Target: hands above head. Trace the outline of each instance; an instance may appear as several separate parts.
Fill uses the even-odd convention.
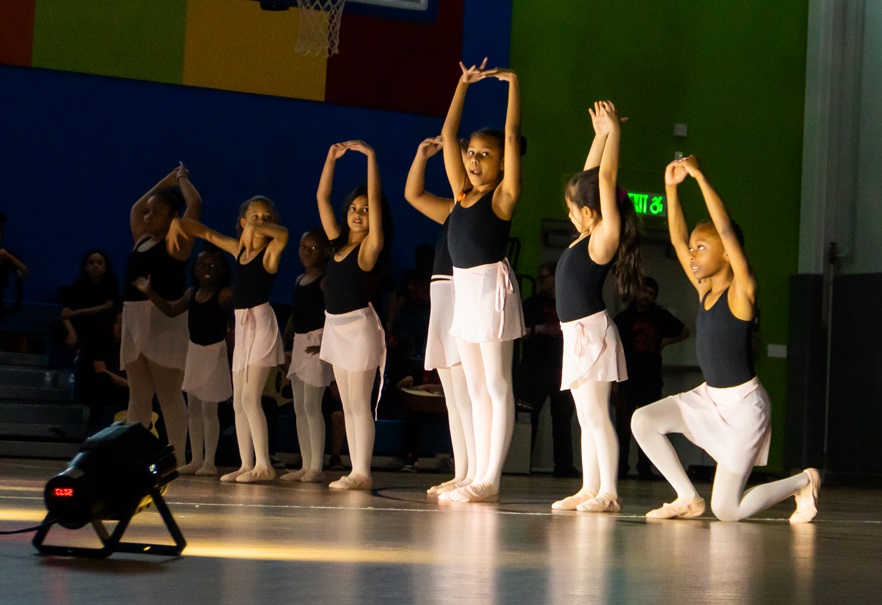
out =
[[[178,168],[174,171],[176,180],[183,178],[189,179],[189,170],[184,166],[183,162],[179,162]]]
[[[485,57],[480,65],[478,66],[473,65],[467,69],[461,60],[459,64],[462,71],[461,82],[465,84],[471,84],[489,76],[485,69],[489,58]]]
[[[420,156],[426,159],[432,157],[443,149],[442,139],[440,135],[435,137],[425,139],[420,144],[418,148],[418,152]]]
[[[687,173],[692,177],[696,179],[700,177],[703,174],[697,158],[693,155],[688,156],[679,160],[683,165]]]
[[[366,155],[370,155],[374,153],[373,148],[363,141],[359,140],[352,140],[344,142],[338,143],[331,146],[329,150],[328,159],[332,159],[335,160],[343,156],[349,150],[357,151]]]
[[[610,101],[596,101],[592,110],[589,106],[589,112],[596,135],[601,136],[608,135],[613,128],[619,128],[621,123],[628,121],[628,117],[618,117],[614,104]]]
[[[687,173],[681,158],[668,164],[665,170],[665,185],[675,186],[681,183],[685,180]]]

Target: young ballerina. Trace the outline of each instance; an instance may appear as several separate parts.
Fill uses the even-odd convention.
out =
[[[425,174],[427,161],[442,149],[441,136],[425,140],[420,144],[408,175],[405,187],[405,199],[416,209],[427,217],[441,224],[435,251],[435,258],[430,287],[430,315],[424,367],[428,370],[436,369],[442,384],[448,415],[448,419],[454,458],[454,478],[438,485],[430,487],[427,491],[429,496],[439,495],[470,484],[475,477],[475,440],[472,419],[472,409],[466,381],[455,338],[450,333],[453,316],[453,268],[447,243],[450,213],[454,204],[453,200],[435,196],[425,190]]]
[[[120,348],[120,361],[125,370],[130,390],[127,418],[130,423],[139,422],[147,428],[151,422],[154,393],[159,401],[169,442],[174,448],[178,466],[184,466],[187,432],[186,407],[181,389],[188,346],[185,314],[170,319],[133,284],[140,278],[151,278],[152,286],[159,296],[167,300],[177,300],[183,295],[186,284],[186,266],[192,247],[192,241],[181,241],[170,232],[171,226],[178,216],[181,208],[186,205],[183,215],[187,220],[197,220],[201,215],[202,200],[190,181],[187,169],[181,164],[141,197],[130,209],[130,225],[135,245],[127,262],[123,292],[122,337]]]
[[[498,500],[502,470],[514,426],[514,401],[511,378],[513,342],[525,333],[519,292],[514,274],[505,257],[512,216],[521,191],[520,99],[518,77],[511,70],[500,68],[485,70],[487,58],[480,65],[467,68],[460,62],[462,72],[442,130],[442,140],[445,168],[456,201],[450,212],[448,242],[453,265],[454,305],[451,333],[456,339],[472,405],[475,440],[475,475],[472,483],[440,495],[438,499],[462,502],[489,502]],[[481,130],[469,137],[464,166],[458,132],[468,85],[490,77],[507,82],[509,87],[505,131]]]
[[[565,197],[570,219],[580,235],[562,255],[556,269],[556,304],[564,341],[561,390],[571,389],[581,429],[581,447],[584,484],[578,493],[551,504],[553,509],[595,512],[620,512],[622,503],[617,492],[618,442],[609,412],[609,399],[612,382],[627,379],[624,353],[617,329],[605,308],[602,293],[605,278],[614,266],[618,291],[627,297],[636,293],[640,283],[636,217],[631,201],[617,186],[620,139],[620,124],[614,105],[608,101],[599,101],[590,109],[595,135],[583,171],[574,176],[567,185]]]
[[[371,408],[371,393],[377,371],[385,362],[385,335],[377,315],[369,301],[369,282],[384,245],[382,197],[379,171],[374,150],[362,141],[350,141],[332,145],[328,153],[317,192],[318,208],[323,228],[334,249],[327,271],[325,287],[326,316],[319,358],[332,365],[341,399],[352,468],[351,473],[329,484],[330,489],[353,490],[366,490],[372,487],[371,466],[375,429]],[[367,157],[367,188],[360,187],[350,193],[345,204],[345,225],[338,224],[331,205],[331,194],[336,161],[349,150],[360,152]]]
[[[110,258],[103,250],[92,249],[85,254],[81,262],[79,276],[71,285],[60,314],[61,324],[65,331],[65,345],[70,349],[87,347],[94,341],[97,334],[105,329],[112,317],[114,304],[118,297],[118,281],[112,269]]]
[[[700,305],[696,325],[696,353],[706,382],[691,391],[668,397],[636,411],[632,419],[633,434],[644,452],[677,492],[677,499],[647,513],[649,519],[687,518],[702,515],[706,504],[691,483],[666,435],[679,432],[704,450],[718,462],[712,490],[711,505],[713,513],[722,521],[738,521],[762,511],[790,496],[795,496],[796,510],[789,519],[791,523],[809,523],[816,515],[820,476],[817,470],[810,468],[794,476],[743,491],[753,466],[766,464],[771,435],[769,398],[754,371],[751,347],[757,284],[743,250],[740,231],[730,218],[722,201],[701,170],[695,157],[691,156],[670,163],[666,168],[665,177],[670,237],[680,263],[698,293]],[[690,235],[678,197],[677,187],[688,175],[695,179],[700,186],[711,220],[699,223]]]
[[[196,221],[188,220],[176,221],[174,229],[179,230],[186,240],[195,237],[206,240],[237,258],[233,275],[233,302],[235,322],[235,342],[232,369],[234,414],[241,464],[240,468],[221,477],[220,481],[246,483],[272,480],[276,477],[269,458],[267,423],[261,405],[261,395],[271,368],[284,363],[284,353],[275,315],[269,303],[270,292],[278,270],[282,252],[288,242],[288,231],[278,223],[278,214],[271,200],[262,196],[255,196],[241,204],[237,226],[239,238],[226,237]]]
[[[306,271],[296,279],[291,316],[285,329],[285,342],[293,341],[288,377],[291,381],[296,421],[296,428],[302,461],[301,468],[280,477],[284,481],[320,482],[324,479],[323,469],[325,441],[325,424],[322,412],[322,401],[325,390],[334,380],[333,369],[328,363],[319,359],[325,316],[324,289],[326,268],[330,251],[328,240],[322,228],[313,228],[302,235],[299,248],[299,258]]]
[[[226,342],[227,323],[232,305],[233,294],[229,284],[229,264],[222,250],[209,244],[197,255],[193,270],[194,288],[190,288],[178,301],[167,301],[156,294],[149,278],[141,278],[134,284],[165,314],[172,318],[188,311],[189,342],[182,389],[187,395],[191,461],[177,470],[184,475],[216,476],[215,456],[219,437],[218,403],[232,397],[231,375]]]

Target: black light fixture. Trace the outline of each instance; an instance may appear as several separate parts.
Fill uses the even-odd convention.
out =
[[[115,423],[86,440],[79,452],[70,462],[65,470],[48,481],[43,491],[47,515],[32,542],[41,554],[103,558],[115,552],[176,556],[181,554],[186,542],[162,496],[170,482],[178,476],[173,447],[162,443],[140,424]],[[122,536],[133,516],[151,504],[155,505],[174,541],[173,545],[121,542]],[[43,544],[48,533],[54,523],[69,529],[78,529],[90,523],[104,546],[100,548],[69,547]],[[106,520],[118,522],[110,534],[103,524]]]

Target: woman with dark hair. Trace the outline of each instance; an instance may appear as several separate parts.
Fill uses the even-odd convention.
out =
[[[611,382],[626,380],[627,374],[624,353],[616,326],[606,310],[602,295],[603,284],[610,270],[614,270],[619,292],[627,297],[633,295],[640,283],[635,211],[625,192],[616,187],[620,141],[620,124],[614,105],[608,101],[599,101],[590,110],[595,136],[583,170],[570,180],[565,195],[570,220],[578,232],[578,237],[561,256],[556,271],[556,302],[564,343],[561,389],[571,389],[582,433],[581,440],[583,485],[580,491],[553,504],[552,509],[597,512],[617,512],[621,510],[621,500],[617,495],[618,443],[609,410]]]
[[[186,313],[170,319],[134,284],[140,278],[151,278],[152,288],[165,300],[177,300],[183,296],[186,285],[186,266],[194,242],[169,234],[172,221],[179,217],[197,219],[201,216],[202,200],[189,178],[189,171],[181,164],[139,199],[132,207],[130,213],[130,226],[135,244],[127,263],[123,292],[124,297],[120,357],[130,386],[130,396],[127,417],[130,423],[139,422],[146,427],[150,426],[154,394],[158,397],[169,442],[174,448],[178,466],[184,465],[187,430],[186,407],[181,389],[188,348]]]
[[[118,283],[112,268],[111,258],[101,249],[91,249],[84,255],[81,262],[79,275],[76,280],[69,288],[63,300],[63,307],[60,314],[60,321],[65,330],[64,343],[70,349],[87,347],[95,338],[96,334],[104,329],[111,319],[111,313],[118,295]]]

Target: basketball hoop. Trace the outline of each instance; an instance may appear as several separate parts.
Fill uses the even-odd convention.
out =
[[[323,56],[327,57],[338,53],[339,35],[340,24],[345,0],[297,0],[299,12],[299,32],[295,52],[301,54],[312,56]]]

